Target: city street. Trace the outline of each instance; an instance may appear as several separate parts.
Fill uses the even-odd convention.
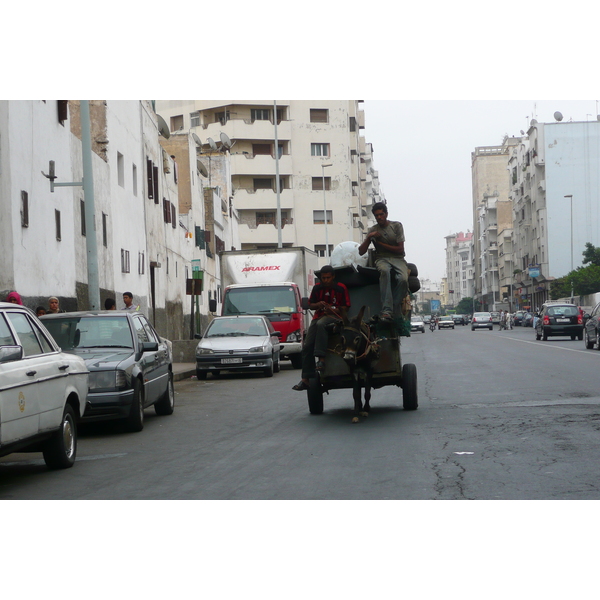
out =
[[[81,429],[76,465],[65,471],[47,471],[40,454],[13,454],[0,459],[0,499],[363,499],[600,499],[600,403],[595,375],[600,365],[600,352],[585,349],[583,342],[556,337],[547,342],[536,341],[532,329],[519,327],[509,331],[473,331],[467,326],[454,329],[414,334],[402,341],[403,361],[417,364],[419,383],[419,410],[410,412],[402,409],[402,391],[394,386],[373,391],[371,416],[353,425],[351,390],[336,390],[325,396],[323,415],[309,415],[306,394],[290,390],[300,375],[287,364],[272,378],[251,374],[222,375],[219,379],[187,379],[176,384],[176,410],[171,417],[158,417],[148,408],[142,433],[125,433],[117,423],[89,425]]]

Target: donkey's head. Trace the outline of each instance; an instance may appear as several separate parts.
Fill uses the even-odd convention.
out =
[[[355,317],[349,320],[344,318],[341,328],[340,334],[341,340],[341,355],[351,369],[355,367],[359,361],[363,359],[367,356],[369,345],[369,328],[363,321],[363,315],[366,308],[364,305]]]

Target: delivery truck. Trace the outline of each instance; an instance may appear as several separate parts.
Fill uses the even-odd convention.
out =
[[[301,352],[303,340],[310,323],[310,315],[302,309],[302,299],[309,296],[315,281],[315,272],[318,268],[318,258],[316,253],[304,247],[285,247],[279,248],[226,251],[220,254],[221,262],[221,284],[223,288],[222,315],[254,314],[264,315],[269,319],[275,330],[281,332],[281,358],[290,360],[294,368],[301,368]]]

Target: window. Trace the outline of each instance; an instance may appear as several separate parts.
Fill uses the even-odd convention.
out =
[[[251,109],[251,118],[252,122],[256,121],[257,120],[270,120],[270,113],[271,113],[270,109]]]
[[[58,100],[57,102],[58,122],[64,126],[64,122],[68,119],[68,100]]]
[[[80,199],[80,210],[81,230],[81,234],[82,236],[86,236],[86,232],[85,211],[85,203],[84,199]]]
[[[323,245],[315,245],[314,248],[315,253],[320,257],[325,257],[326,255],[326,247],[323,243]],[[329,256],[331,256],[334,247],[331,243],[329,246]]]
[[[28,197],[28,193],[25,191],[21,191],[21,221],[22,227],[28,227],[29,223],[29,214]]]
[[[310,123],[328,123],[328,109],[310,109]]]
[[[158,167],[153,164],[152,170],[153,172],[153,186],[154,190],[153,195],[155,204],[159,204],[159,190],[158,171]]]
[[[313,210],[313,224],[325,224],[324,217],[324,210]],[[332,224],[332,211],[327,209],[327,224]]]
[[[276,211],[270,211],[266,212],[256,212],[256,225],[265,224],[276,224]]]
[[[323,177],[312,177],[312,190],[323,190]],[[331,190],[331,177],[325,177],[325,190]]]
[[[269,189],[274,190],[274,184],[273,179],[269,178],[254,178],[253,182],[254,190],[263,189]]]
[[[146,331],[143,324],[139,318],[134,318],[133,320],[134,328],[136,332],[138,339],[140,343],[149,342],[150,340]]]
[[[176,209],[174,203],[171,203],[171,220],[172,228],[176,228],[177,219],[176,214]]]
[[[137,197],[137,168],[135,164],[132,164],[132,185],[133,195]]]
[[[190,113],[190,126],[192,127],[196,127],[200,126],[200,114],[199,110],[194,112]]]
[[[153,162],[148,158],[146,159],[147,165],[147,176],[148,196],[149,200],[154,198],[154,193],[153,170]]]
[[[6,314],[16,332],[23,350],[23,356],[30,356],[42,354],[42,349],[31,324],[25,314],[8,312]]]
[[[179,115],[171,117],[170,122],[170,131],[175,131],[182,130],[183,128],[183,115]]]
[[[124,158],[121,153],[117,152],[117,168],[118,184],[120,187],[124,187]]]
[[[107,246],[107,220],[108,216],[106,213],[102,213],[102,230],[103,244],[106,248]]]
[[[130,271],[130,254],[128,250],[122,249],[121,250],[121,272],[124,273],[129,273]]]
[[[163,212],[164,222],[167,223],[171,223],[171,203],[167,199],[163,198]]]
[[[218,122],[222,124],[220,125],[225,125],[229,119],[230,118],[230,114],[228,110],[227,111],[215,113],[215,122]]]
[[[61,216],[60,211],[55,209],[55,225],[56,237],[57,241],[61,241]]]
[[[140,274],[144,274],[145,272],[145,256],[144,252],[138,254],[138,273]]]
[[[349,117],[349,128],[350,132],[356,132],[357,129],[356,124],[357,122],[355,117]]]
[[[254,155],[272,155],[272,145],[270,144],[253,144],[252,147],[252,151]]]
[[[316,156],[329,157],[329,143],[311,143],[311,155]]]

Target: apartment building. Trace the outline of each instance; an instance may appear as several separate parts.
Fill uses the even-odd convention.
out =
[[[498,232],[512,226],[512,207],[509,197],[510,186],[507,168],[512,149],[519,144],[520,138],[506,138],[501,146],[493,146],[477,147],[471,155],[472,165],[473,230],[474,289],[474,297],[481,301],[483,309],[494,310],[496,303],[502,301],[500,283],[498,252]]]
[[[469,231],[466,233],[460,232],[446,236],[446,270],[447,274],[445,286],[448,297],[448,301],[447,305],[451,307],[456,306],[464,297],[473,297],[474,281],[473,248],[473,233]]]
[[[89,101],[95,214],[93,232],[86,228],[84,215],[86,201],[81,184],[83,178],[80,101],[0,101],[0,206],[3,217],[0,223],[2,250],[0,254],[0,296],[17,289],[28,307],[47,306],[48,296],[59,296],[61,307],[69,311],[89,308],[87,235],[96,235],[100,305],[111,296],[122,307],[122,292],[131,291],[139,307],[153,322],[160,334],[173,340],[189,337],[190,302],[186,292],[186,280],[191,277],[192,261],[205,258],[192,233],[196,224],[204,229],[203,213],[197,206],[205,201],[201,177],[195,175],[186,196],[184,215],[179,200],[181,186],[177,176],[186,170],[182,160],[178,164],[159,142],[159,121],[151,101]],[[55,164],[56,184],[74,183],[52,189],[48,177],[50,160]],[[188,168],[196,169],[195,155]]]
[[[365,117],[359,100],[288,100],[268,101],[246,100],[196,101],[159,101],[156,105],[172,131],[189,131],[196,135],[201,145],[201,159],[208,171],[209,187],[212,183],[213,163],[218,156],[228,157],[231,173],[231,186],[224,194],[239,215],[239,242],[242,249],[284,246],[304,246],[317,252],[324,265],[334,247],[341,242],[350,240],[360,242],[369,224],[370,206],[381,197],[378,174],[373,165],[373,149],[360,134],[365,125]],[[278,210],[281,216],[281,228],[277,228]]]
[[[526,136],[512,152],[508,165],[511,185],[509,196],[513,204],[514,282],[517,305],[535,308],[547,300],[552,280],[565,275],[582,265],[582,253],[587,242],[600,246],[600,121],[539,123],[533,118]]]

